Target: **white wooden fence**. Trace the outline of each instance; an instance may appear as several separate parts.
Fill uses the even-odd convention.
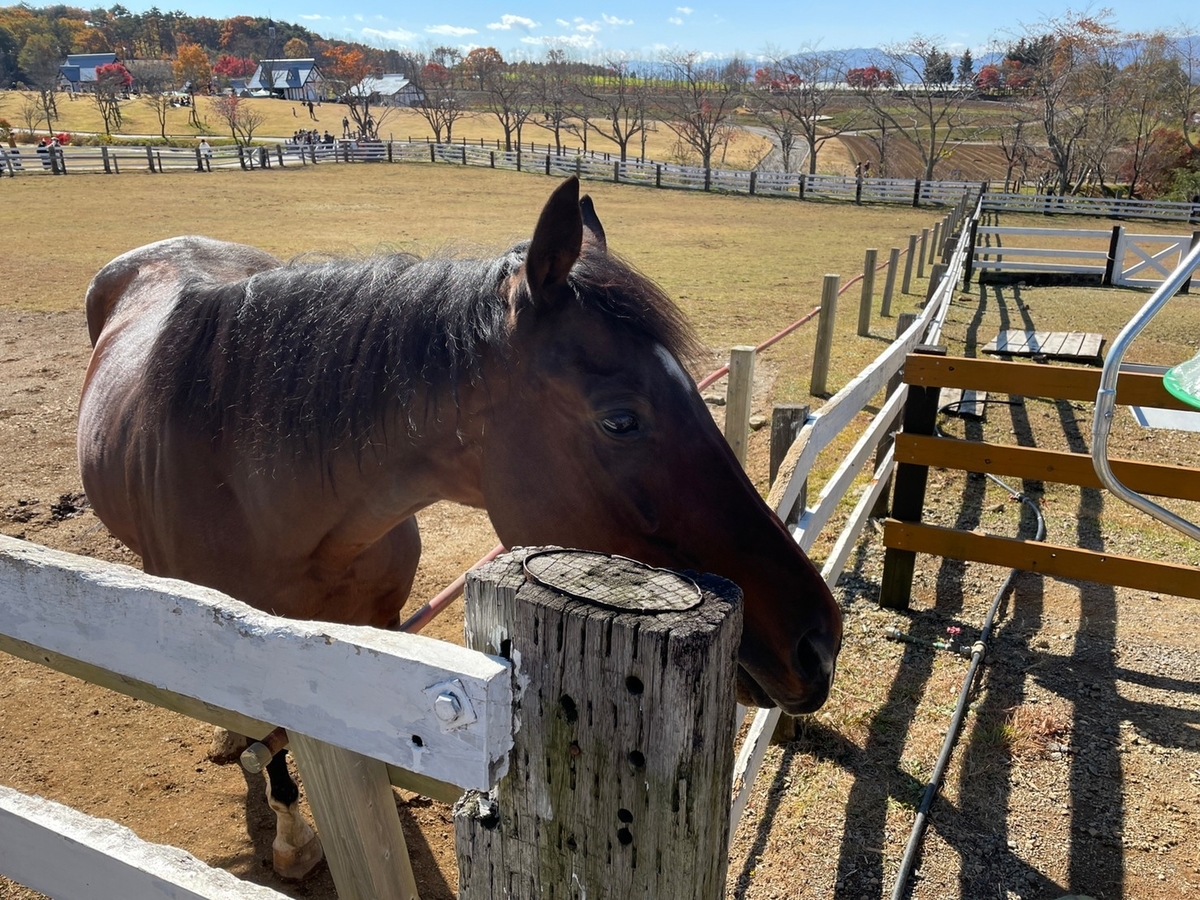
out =
[[[975,225],[969,271],[978,272],[980,276],[999,275],[1008,278],[1018,278],[1023,275],[1052,275],[1095,279],[1099,284],[1132,287],[1154,287],[1161,283],[1200,239],[1200,231],[1187,235],[1171,235],[1130,233],[1121,224],[1108,229],[1031,228]]]
[[[454,798],[466,788],[488,790],[506,769],[513,728],[511,672],[506,661],[418,635],[272,617],[211,590],[0,536],[0,649],[143,700],[248,735],[266,735],[275,724],[286,727],[340,897],[410,897],[416,895],[391,790],[392,782],[435,796]],[[265,897],[277,895],[213,873],[181,852],[138,842],[112,862],[97,861],[129,836],[122,828],[6,789],[0,796],[0,872],[56,898]]]
[[[857,499],[820,571],[829,586],[835,585],[870,516],[890,482],[894,463],[890,440],[907,396],[907,386],[901,384],[890,394],[847,456],[817,494],[815,503],[797,512],[797,503],[818,457],[864,409],[877,402],[878,394],[896,377],[909,353],[920,343],[936,343],[969,255],[970,229],[963,227],[948,258],[938,264],[943,271],[919,317],[869,365],[815,412],[810,414],[785,457],[767,501],[785,523],[802,549],[807,553],[875,455],[876,459],[869,482],[858,493]],[[733,769],[735,794],[731,806],[731,837],[735,832],[781,713],[778,709],[756,711]],[[969,219],[977,219],[979,211],[977,204]]]

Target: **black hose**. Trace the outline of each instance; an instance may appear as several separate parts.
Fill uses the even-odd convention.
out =
[[[938,793],[961,729],[976,676],[986,653],[997,613],[1019,570],[1013,569],[998,590],[988,610],[978,640],[972,645],[970,662],[941,751],[922,798],[901,862],[892,894],[892,900],[902,900],[927,828],[929,812]],[[1015,492],[1001,480],[988,473],[982,474],[1005,489],[1013,497],[1028,505],[1035,515],[1037,526],[1034,540],[1043,542],[1046,532],[1044,518],[1036,503],[1023,493]],[[938,410],[943,412],[955,403]]]

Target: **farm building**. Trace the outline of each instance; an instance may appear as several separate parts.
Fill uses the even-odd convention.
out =
[[[96,69],[101,66],[117,62],[117,54],[110,52],[108,53],[78,54],[69,54],[59,69],[59,87],[72,93],[89,92],[94,90],[96,81]]]
[[[424,94],[402,74],[385,74],[379,77],[368,76],[347,91],[348,96],[354,98],[366,98],[371,104],[390,107],[410,107],[421,102]]]
[[[264,90],[284,99],[306,101],[318,99],[322,88],[323,80],[314,58],[306,59],[264,59],[260,61],[254,74],[245,85],[250,92]]]

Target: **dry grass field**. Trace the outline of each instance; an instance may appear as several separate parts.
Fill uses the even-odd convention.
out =
[[[1200,891],[1196,806],[1200,785],[1194,601],[1023,575],[1002,613],[994,651],[939,803],[912,896],[922,898],[1056,898],[1070,892],[1101,898],[1186,898]],[[88,349],[80,302],[89,279],[110,258],[141,243],[189,232],[252,243],[285,258],[309,252],[495,252],[528,235],[552,181],[536,175],[413,164],[0,180],[7,220],[0,271],[0,532],[67,550],[136,565],[87,510],[74,466],[74,417]],[[936,639],[955,627],[969,646],[1003,573],[988,567],[921,558],[910,614],[884,612],[876,606],[882,550],[877,532],[864,539],[838,589],[848,623],[838,680],[828,706],[802,722],[795,740],[773,748],[735,842],[728,892],[739,899],[887,897],[920,792],[936,756],[965,666],[960,657],[887,641],[886,625]],[[335,895],[327,871],[300,886],[278,886],[267,864],[272,823],[258,780],[206,762],[207,727],[0,655],[0,781],[127,824],[146,839],[180,845],[206,860],[299,897],[329,900]],[[940,216],[933,210],[804,203],[650,190],[588,183],[612,248],[660,282],[688,314],[712,352],[694,367],[702,375],[725,360],[730,345],[758,343],[816,305],[824,273],[857,274],[867,246],[885,252]],[[1000,328],[1087,329],[1111,338],[1146,296],[1136,291],[971,286],[956,295],[944,336],[950,352],[972,355]],[[1099,494],[1037,482],[1018,486],[1041,499],[1053,541],[1199,563],[1194,547]],[[1085,445],[1091,406],[1001,397],[983,425],[943,422],[950,432],[1050,447]],[[485,515],[438,503],[419,518],[427,547],[414,595],[428,597],[495,543]],[[455,878],[448,811],[423,798],[399,792],[398,804],[425,900],[453,897]],[[1010,535],[1026,525],[1004,492],[955,473],[934,472],[926,518]],[[807,393],[814,331],[810,325],[764,354],[758,361],[754,412],[769,416],[772,402],[821,402]],[[895,322],[873,317],[870,337],[855,337],[859,289],[854,286],[840,299],[831,388],[839,388],[884,347]],[[1138,361],[1177,362],[1196,352],[1200,316],[1181,301],[1134,348]],[[1200,464],[1194,439],[1140,429],[1123,416],[1113,435],[1119,455]],[[753,434],[747,468],[765,493],[768,435]],[[433,635],[454,641],[462,625],[454,614],[435,624]],[[919,280],[893,310],[914,311],[926,285]],[[0,880],[1,900],[31,894]],[[1070,220],[1065,227],[1107,227]]]

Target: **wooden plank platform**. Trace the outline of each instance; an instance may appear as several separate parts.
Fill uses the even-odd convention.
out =
[[[1099,363],[1103,336],[1097,333],[1071,332],[1049,332],[1018,330],[1004,330],[982,348],[984,353],[1023,356],[1042,356],[1050,358],[1086,361],[1090,363]]]

